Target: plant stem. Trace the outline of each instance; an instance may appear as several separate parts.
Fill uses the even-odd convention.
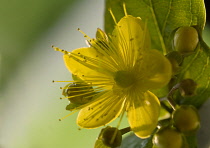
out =
[[[173,99],[173,95],[176,90],[180,87],[180,83],[179,83],[175,85],[170,91],[167,96],[167,100],[173,109],[174,111],[176,108],[176,103]]]
[[[122,135],[131,131],[130,127],[127,127],[120,130],[120,131]]]

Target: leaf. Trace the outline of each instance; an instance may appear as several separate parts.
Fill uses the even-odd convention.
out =
[[[194,80],[198,85],[197,91],[195,96],[183,98],[180,94],[177,94],[177,98],[179,98],[181,104],[190,104],[196,106],[198,109],[210,96],[210,60],[210,49],[202,40],[198,46],[197,51],[193,54],[187,57],[186,56],[182,65],[182,72],[178,75],[177,82],[178,82],[183,79],[190,78]]]
[[[187,142],[189,146],[189,148],[197,148],[198,147],[197,144],[197,140],[195,135],[191,136],[185,136]]]
[[[152,44],[152,48],[156,49],[163,52],[165,54],[172,49],[171,42],[171,36],[174,30],[181,26],[198,26],[200,33],[203,29],[205,24],[205,9],[203,0],[145,0],[126,0],[122,1],[118,0],[106,0],[105,26],[105,31],[110,34],[114,28],[114,22],[108,10],[110,7],[115,17],[118,22],[124,15],[122,4],[124,2],[126,6],[127,13],[136,17],[141,17],[144,22],[148,21],[147,22],[150,33]]]
[[[152,143],[152,138],[153,136],[150,137],[145,139],[141,139],[138,137],[134,135],[130,135],[124,139],[122,143],[121,148],[152,148],[153,144]]]

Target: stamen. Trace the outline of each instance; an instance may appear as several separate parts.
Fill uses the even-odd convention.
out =
[[[80,55],[73,53],[71,54],[72,58],[73,58],[78,62],[82,63],[81,64],[85,65],[90,68],[92,67],[93,70],[105,69],[110,72],[112,71],[116,71],[116,63],[115,65],[113,61],[111,64],[111,58],[109,61],[105,61],[104,59],[104,61],[99,58],[94,58],[86,56],[84,56],[80,54]],[[99,68],[98,63],[100,63],[100,67]],[[97,43],[93,40],[91,40],[95,43]],[[86,59],[84,62],[84,58]],[[95,44],[96,46],[98,45],[96,44]],[[104,51],[106,50],[101,50]],[[104,73],[103,71],[102,73]]]
[[[118,123],[116,128],[119,128],[121,122],[123,118],[125,112],[125,108],[124,110],[125,106],[122,111],[122,113],[120,117],[120,119]]]
[[[65,54],[67,54],[69,53],[65,50],[63,50],[57,47],[54,47],[52,44],[52,49],[53,47],[55,51],[57,51],[61,52]]]
[[[55,82],[76,82],[74,81],[53,81],[55,80],[51,81],[54,83]]]
[[[125,15],[126,17],[127,15],[126,6],[124,2],[123,4],[123,8]]]
[[[117,25],[117,22],[115,17],[110,7],[109,11],[116,25]]]
[[[148,20],[146,18],[145,22],[143,35],[143,39],[141,40],[143,40],[142,45],[143,43],[142,48],[145,46],[145,40],[147,32],[147,24]]]
[[[90,91],[90,92],[78,94],[78,95],[69,96],[61,98],[59,99],[68,99],[72,98],[86,95],[91,94],[95,91]],[[79,91],[77,92],[81,92],[83,91]],[[87,97],[88,97],[88,96],[87,95]]]
[[[72,115],[77,112],[79,111],[77,110],[74,111],[67,115],[59,119],[59,121],[61,121],[66,118]]]
[[[92,86],[87,86],[89,85],[85,86],[74,86],[73,88],[90,88]],[[60,89],[70,89],[73,87],[60,87]],[[82,91],[84,90],[80,90],[78,91]],[[72,82],[72,84],[73,84],[73,83]],[[68,83],[68,85],[69,85],[69,84]],[[74,90],[74,92],[75,92],[75,91]]]
[[[81,30],[79,29],[81,28],[76,29],[83,34],[86,39],[87,37],[87,40],[90,40],[91,38]]]
[[[125,111],[124,107],[125,108],[124,106],[122,112],[122,113],[120,117],[120,119],[118,123],[115,131],[110,142],[111,143],[113,143],[115,139],[115,138],[117,135],[118,130],[116,129],[119,129],[120,124],[123,118]]]
[[[95,63],[91,61],[91,58],[87,57],[86,56],[86,60],[84,62],[84,57],[79,56],[76,54],[72,53],[72,59],[73,59],[79,63],[85,66],[98,72],[103,74],[112,75],[112,70],[107,69],[106,65],[104,68],[102,66],[104,65],[100,65],[100,67]],[[96,59],[94,59],[92,58],[93,61],[95,60],[99,61]],[[104,62],[100,61],[101,64]]]

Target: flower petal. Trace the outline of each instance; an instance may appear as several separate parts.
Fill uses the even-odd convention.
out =
[[[144,24],[141,19],[142,18],[136,17],[134,17],[130,15],[126,15],[128,16],[123,17],[117,24],[112,34],[112,40],[113,42],[116,46],[121,48],[121,50],[132,50],[136,51],[144,49],[150,49],[150,38],[148,30],[144,30],[146,29]]]
[[[112,76],[112,72],[114,68],[109,64],[111,63],[106,60],[107,59],[104,55],[99,52],[94,48],[93,47],[90,47],[86,48],[82,48],[76,49],[69,53],[63,56],[65,64],[68,69],[72,74],[77,76],[78,77],[83,80],[88,80],[85,82],[89,83],[90,81],[92,85],[96,85],[98,86],[103,84],[104,87],[106,83],[106,89],[110,88],[110,86],[112,82],[112,77],[110,77],[110,75]]]
[[[141,65],[139,69],[139,72],[142,76],[142,81],[140,85],[144,84],[144,88],[147,89],[156,89],[160,88],[164,86],[170,81],[172,74],[172,70],[171,65],[168,59],[162,55],[159,51],[155,50],[148,50],[143,57]]]
[[[107,91],[106,93],[98,97],[101,97],[96,99],[99,100],[86,107],[81,110],[80,111],[77,118],[77,123],[80,127],[85,128],[96,128],[107,124],[112,121],[119,116],[121,112],[124,105],[124,99],[121,99],[115,95],[114,95],[112,91]]]
[[[65,64],[69,71],[73,74],[79,76],[77,77],[82,77],[84,75],[90,74],[90,73],[95,75],[98,76],[96,75],[101,75],[101,74],[94,70],[84,65],[83,66],[83,62],[85,65],[85,60],[86,60],[84,56],[82,56],[82,55],[86,55],[85,56],[97,58],[97,56],[100,54],[93,48],[87,47],[89,48],[81,48],[73,50],[72,54],[77,54],[78,56],[76,56],[76,55],[72,57],[71,52],[70,54],[64,54],[64,56],[63,56]],[[80,61],[76,61],[73,57],[75,57]],[[81,56],[82,57],[78,57],[80,56],[81,55]]]
[[[160,110],[160,106],[158,98],[152,93],[148,91],[146,92],[132,101],[130,106],[128,110],[128,118],[130,126],[132,130],[137,136],[141,138],[145,138],[149,137],[155,128],[156,128],[158,120]]]

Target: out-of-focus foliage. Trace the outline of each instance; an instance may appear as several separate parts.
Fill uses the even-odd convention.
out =
[[[67,1],[43,0],[45,1],[27,1],[23,0],[17,1],[14,0],[10,1],[3,0],[1,3],[0,15],[1,19],[0,29],[1,35],[0,39],[1,43],[0,51],[1,57],[1,80],[0,84],[2,88],[0,94],[0,148],[38,148],[47,147],[55,148],[60,147],[64,148],[71,147],[92,147],[98,134],[97,130],[79,130],[75,122],[76,114],[61,122],[57,120],[69,113],[65,108],[67,100],[62,102],[59,98],[62,92],[59,88],[63,84],[59,83],[52,83],[52,80],[71,80],[71,76],[64,68],[63,62],[60,54],[51,48],[52,45],[58,45],[66,46],[70,50],[76,47],[85,45],[83,35],[77,31],[78,26],[87,32],[93,32],[91,36],[94,36],[95,29],[102,26],[103,18],[103,10],[104,6],[102,1],[97,2],[93,0],[87,2],[86,0],[77,1],[73,0]],[[96,14],[92,9],[98,12]],[[62,42],[66,39],[66,43]],[[90,19],[89,15],[93,16]]]
[[[48,27],[54,23],[57,19],[75,0],[69,0],[67,1],[63,0],[59,1],[55,0],[38,0],[34,1],[30,0],[17,0],[19,1],[14,0],[10,1],[6,0],[2,0],[0,7],[0,16],[1,20],[0,27],[0,41],[1,45],[0,50],[0,91],[3,90],[5,84],[10,77],[14,77],[18,67],[24,56],[31,52],[31,44],[35,42],[37,38],[46,31]]]

